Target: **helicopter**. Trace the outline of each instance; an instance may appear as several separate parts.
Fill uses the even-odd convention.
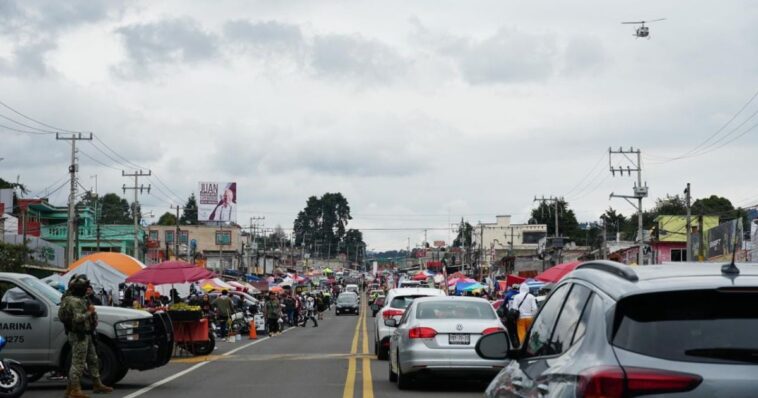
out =
[[[634,36],[637,38],[650,38],[649,33],[649,27],[645,26],[645,23],[651,23],[665,20],[666,18],[657,19],[648,21],[628,22],[622,22],[622,24],[637,24],[641,26],[636,29]]]

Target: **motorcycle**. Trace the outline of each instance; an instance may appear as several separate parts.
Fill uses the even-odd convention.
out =
[[[25,370],[23,368],[19,362],[5,358],[0,360],[0,398],[16,398],[21,396],[26,390],[28,382]],[[0,351],[7,344],[7,340],[2,336],[0,336]]]

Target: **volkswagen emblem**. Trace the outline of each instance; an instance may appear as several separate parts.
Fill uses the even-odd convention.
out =
[[[461,324],[457,324],[456,326],[456,330],[458,331],[462,331],[463,329],[463,325]]]

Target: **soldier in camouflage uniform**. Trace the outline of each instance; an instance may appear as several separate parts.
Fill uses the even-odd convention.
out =
[[[80,380],[86,365],[93,380],[93,393],[111,393],[113,389],[104,385],[101,381],[99,371],[99,362],[93,338],[97,320],[94,306],[90,305],[85,297],[86,292],[89,282],[84,274],[71,278],[68,291],[64,296],[59,311],[59,318],[64,324],[71,349],[71,364],[68,379],[68,385],[65,396],[67,398],[88,398],[81,390]]]

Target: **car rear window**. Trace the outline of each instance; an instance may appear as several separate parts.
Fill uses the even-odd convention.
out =
[[[480,302],[466,301],[451,301],[426,302],[417,304],[416,319],[463,319],[492,320],[497,319],[496,315],[490,304],[485,301]]]
[[[416,298],[425,297],[429,297],[422,295],[412,295],[410,296],[400,296],[393,298],[390,304],[390,307],[400,309],[406,309]]]
[[[717,290],[694,290],[636,295],[622,300],[617,304],[612,342],[614,346],[645,355],[664,359],[680,361],[720,363],[758,363],[758,340],[755,333],[758,328],[758,289],[725,288]]]

